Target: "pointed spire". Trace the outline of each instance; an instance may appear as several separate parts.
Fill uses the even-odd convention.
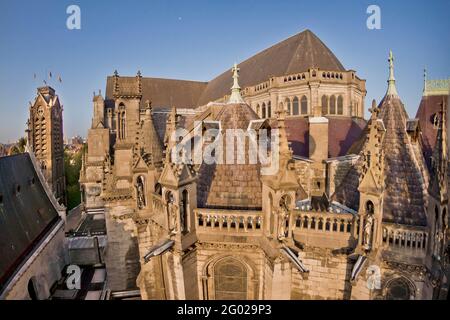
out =
[[[393,50],[390,50],[389,59],[388,58],[389,64],[389,75],[388,86],[387,95],[391,95],[398,96],[397,90],[395,85],[394,68],[394,57],[392,51]]]
[[[233,77],[233,85],[231,89],[231,95],[229,99],[228,103],[245,103],[240,93],[241,89],[238,82],[239,75],[238,74],[240,70],[236,63],[235,63],[233,69],[232,67]]]

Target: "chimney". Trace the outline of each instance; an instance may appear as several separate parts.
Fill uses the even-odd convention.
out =
[[[309,157],[311,160],[320,162],[328,158],[328,119],[322,116],[321,110],[321,106],[316,106],[313,111],[314,116],[309,118]]]

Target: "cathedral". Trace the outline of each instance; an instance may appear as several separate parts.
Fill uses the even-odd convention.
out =
[[[100,92],[93,97],[93,116],[80,176],[83,207],[86,214],[104,212],[107,235],[105,258],[108,288],[114,292],[139,290],[142,299],[180,299],[207,300],[332,299],[345,300],[392,299],[396,300],[447,299],[449,285],[448,130],[449,81],[425,80],[422,100],[415,119],[409,118],[396,87],[393,53],[389,54],[387,90],[380,103],[372,102],[369,121],[364,119],[366,90],[365,83],[354,70],[344,68],[337,58],[315,34],[307,29],[257,54],[208,82],[147,78],[138,73],[131,77],[120,76],[117,71],[107,79],[105,98]],[[227,143],[220,153],[216,143],[230,130],[243,132],[244,151]],[[204,156],[194,160],[186,156],[199,151],[220,159],[224,152],[228,161],[208,161]],[[265,142],[265,151],[250,148],[253,142]],[[269,159],[268,164],[252,160],[256,154]],[[276,170],[265,170],[275,164]]]

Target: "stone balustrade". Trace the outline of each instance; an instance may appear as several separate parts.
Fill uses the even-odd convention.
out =
[[[428,233],[425,227],[402,226],[393,224],[383,223],[382,230],[382,239],[384,245],[390,248],[405,248],[413,250],[418,250],[425,251],[427,247],[428,239]]]
[[[262,234],[263,230],[263,221],[262,212],[258,211],[237,211],[225,210],[203,209],[196,209],[194,212],[197,232],[214,232],[237,233],[247,233]]]
[[[356,218],[353,214],[345,213],[338,213],[310,212],[306,212],[295,210],[294,213],[294,220],[293,229],[299,229],[313,231],[321,231],[330,232],[345,233],[349,234],[352,233],[352,228]]]

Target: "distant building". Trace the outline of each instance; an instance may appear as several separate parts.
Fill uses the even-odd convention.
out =
[[[60,102],[59,97],[55,94],[55,90],[48,86],[38,88],[36,97],[29,109],[30,116],[27,124],[28,144],[30,149],[35,155],[40,164],[49,185],[56,197],[61,203],[65,203],[65,185],[64,162],[63,127],[63,108]]]

